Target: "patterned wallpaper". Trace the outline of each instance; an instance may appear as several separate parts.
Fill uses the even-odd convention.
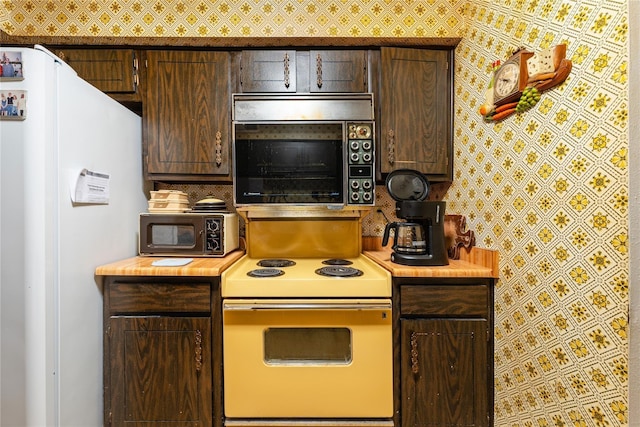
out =
[[[0,28],[12,35],[154,37],[335,37],[458,37],[466,21],[462,18],[469,5],[467,0],[428,0],[418,1],[362,0],[358,1],[338,0],[270,0],[224,0],[220,1],[186,0],[69,0],[62,1],[30,0],[0,2]]]
[[[628,426],[628,310],[629,306],[628,185],[628,93],[627,4],[625,0],[589,1],[499,1],[475,1],[470,16],[471,27],[456,51],[455,180],[447,195],[449,210],[467,214],[469,225],[476,233],[478,244],[501,251],[501,279],[496,292],[495,412],[498,426]],[[563,85],[544,93],[539,104],[529,111],[495,124],[484,123],[477,112],[492,61],[507,58],[512,50],[521,45],[535,52],[562,42],[568,44],[567,57],[573,61],[572,73]]]
[[[497,0],[493,1],[419,0],[228,0],[224,1],[90,0],[52,1],[23,0],[19,2],[5,1],[0,4],[0,28],[12,35],[168,37],[316,36],[321,37],[464,37],[456,52],[455,101],[455,181],[444,196],[448,213],[465,214],[480,246],[501,251],[501,277],[496,290],[495,414],[497,427],[611,427],[629,425],[628,314],[629,309],[628,180],[628,5],[626,0]],[[567,57],[573,61],[573,71],[564,84],[544,93],[539,104],[531,110],[494,125],[483,122],[477,111],[490,77],[491,61],[506,59],[518,45],[536,51],[561,43],[567,43]],[[229,199],[229,187],[193,185],[185,188],[194,200],[210,193]],[[382,218],[365,219],[366,234],[380,234]],[[389,197],[379,191],[379,204],[388,211],[392,205]]]

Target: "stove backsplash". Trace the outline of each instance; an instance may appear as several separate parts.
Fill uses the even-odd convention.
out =
[[[384,230],[387,220],[391,222],[398,221],[395,212],[395,202],[388,193],[384,185],[378,185],[376,188],[376,207],[372,208],[372,212],[362,220],[362,236],[382,237]],[[155,190],[177,190],[185,192],[188,196],[190,205],[192,205],[199,200],[209,197],[217,198],[225,201],[229,209],[234,211],[233,202],[233,188],[231,184],[171,184],[159,182],[155,184]],[[442,200],[451,183],[435,183],[431,184],[430,189],[429,200]],[[240,235],[244,236],[246,231],[241,219],[240,230]],[[376,212],[379,208],[383,213]],[[449,214],[453,212],[446,212]]]

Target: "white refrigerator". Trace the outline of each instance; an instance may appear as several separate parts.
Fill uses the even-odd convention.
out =
[[[72,69],[44,48],[12,48],[0,46],[0,62],[5,57],[4,75],[0,80],[3,107],[10,91],[14,100],[12,116],[0,117],[0,339],[0,423],[1,427],[44,426],[103,426],[103,382],[102,283],[94,274],[96,266],[137,254],[138,214],[147,210],[146,190],[142,175],[141,144],[141,118],[78,77]],[[97,173],[97,184],[90,180],[91,175],[78,175],[82,169]],[[79,188],[85,190],[84,195],[74,193]],[[14,73],[6,76],[8,68]]]

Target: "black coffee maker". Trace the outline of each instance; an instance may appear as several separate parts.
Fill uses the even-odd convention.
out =
[[[440,201],[426,201],[429,191],[429,184],[427,178],[417,170],[401,169],[390,173],[385,181],[389,193],[396,202],[396,216],[405,220],[405,222],[396,222],[387,224],[383,236],[382,245],[387,246],[392,229],[394,233],[394,242],[392,248],[391,261],[399,264],[415,266],[439,266],[448,265],[448,257],[445,243],[444,220],[446,202]]]

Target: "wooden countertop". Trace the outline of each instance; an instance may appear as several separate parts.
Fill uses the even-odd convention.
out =
[[[95,273],[98,276],[171,276],[182,277],[189,276],[193,277],[200,276],[218,276],[242,256],[244,255],[244,250],[237,250],[224,257],[217,258],[205,257],[193,257],[193,261],[186,265],[181,267],[165,267],[153,266],[151,262],[166,258],[162,257],[147,257],[139,256],[117,261],[113,263],[97,267]]]
[[[499,252],[475,247],[468,251],[465,249],[461,250],[459,260],[449,260],[449,265],[445,266],[428,266],[420,267],[397,264],[390,261],[391,250],[387,249],[364,251],[364,254],[380,265],[385,268],[395,277],[424,277],[461,278],[499,278],[498,253]]]
[[[448,266],[437,266],[421,267],[400,265],[390,261],[391,249],[369,250],[364,251],[365,255],[386,269],[395,277],[487,278],[499,278],[498,261],[498,252],[474,247],[469,251],[465,250],[461,251],[459,260],[450,260]],[[240,258],[244,255],[244,251],[238,249],[225,257],[217,258],[204,257],[194,258],[192,262],[182,267],[160,267],[151,265],[153,261],[163,259],[163,257],[147,257],[137,256],[97,267],[95,272],[96,276],[150,276],[203,277],[218,276]]]

